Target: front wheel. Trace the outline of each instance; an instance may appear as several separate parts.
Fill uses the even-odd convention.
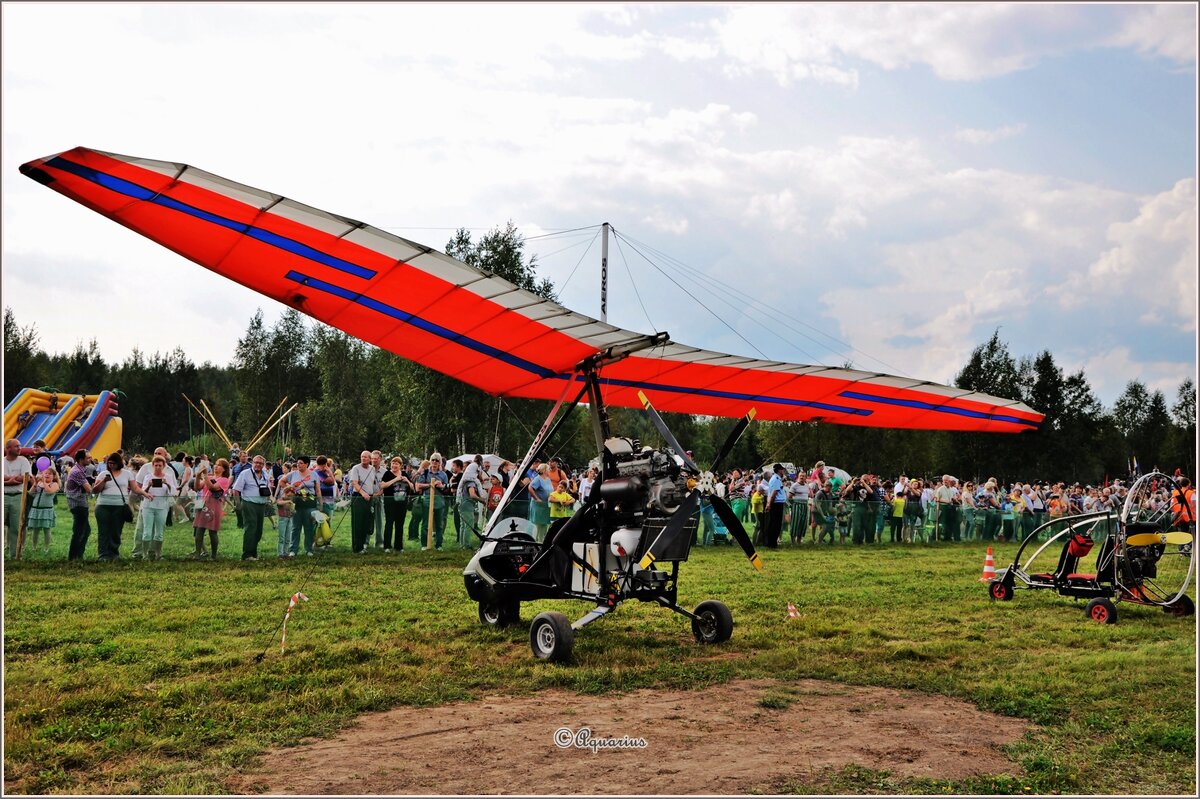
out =
[[[557,612],[543,612],[533,619],[530,629],[530,643],[533,654],[539,659],[554,662],[563,662],[570,658],[573,645],[573,630],[566,616]]]
[[[1108,598],[1100,597],[1090,601],[1086,607],[1085,613],[1087,617],[1098,623],[1107,624],[1115,624],[1117,620],[1117,611],[1115,606]]]
[[[695,616],[692,621],[692,630],[697,642],[704,644],[712,644],[721,643],[728,640],[731,636],[734,624],[731,612],[721,601],[709,600],[698,605],[695,611]]]
[[[1013,598],[1013,589],[1002,581],[998,580],[990,584],[988,590],[992,600],[1009,601]]]

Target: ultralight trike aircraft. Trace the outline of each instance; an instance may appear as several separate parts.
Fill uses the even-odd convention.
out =
[[[1137,479],[1131,486],[1119,511],[1112,510],[1068,516],[1041,525],[1024,539],[1011,566],[999,571],[987,586],[991,598],[1004,601],[1013,599],[1014,589],[1049,590],[1063,596],[1088,600],[1085,611],[1087,618],[1110,625],[1117,621],[1116,602],[1160,607],[1164,612],[1187,617],[1195,613],[1194,601],[1187,592],[1195,570],[1195,549],[1191,531],[1196,524],[1189,503],[1179,502],[1180,516],[1177,520],[1169,504],[1161,508],[1150,501],[1153,493],[1164,490],[1167,497],[1183,496],[1177,483],[1165,474],[1153,472]],[[1045,570],[1043,554],[1058,552],[1058,561],[1052,571]],[[1023,561],[1022,554],[1044,534],[1048,538]],[[1171,531],[1173,521],[1188,529]],[[1093,550],[1098,539],[1099,550]]]
[[[707,500],[756,565],[760,564],[748,537],[725,503],[712,493],[712,475],[755,410],[760,420],[821,422],[871,427],[1018,433],[1036,429],[1044,416],[1019,402],[915,379],[818,365],[800,365],[707,351],[672,342],[666,333],[645,335],[584,316],[495,275],[389,232],[182,164],[114,154],[81,147],[23,164],[21,173],[213,271],[369,343],[453,377],[494,396],[558,401],[516,476],[518,482],[562,404],[580,388],[571,406],[588,399],[603,473],[584,506],[540,543],[519,535],[518,522],[495,511],[486,528],[487,540],[463,576],[485,624],[508,624],[517,620],[519,603],[548,598],[577,598],[596,606],[572,626],[552,613],[534,619],[530,643],[537,657],[560,660],[570,654],[572,630],[610,612],[624,599],[650,600],[690,617],[698,639],[713,642],[729,638],[733,620],[721,603],[703,603],[691,613],[677,604],[678,565],[686,560],[700,503]],[[707,472],[691,462],[649,403],[663,411],[744,419]],[[643,408],[673,452],[646,449],[608,430],[604,406]]]

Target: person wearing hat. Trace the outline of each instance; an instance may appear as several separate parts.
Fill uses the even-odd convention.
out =
[[[784,468],[780,463],[775,463],[772,468],[772,474],[767,482],[765,494],[765,506],[766,522],[764,530],[764,545],[771,549],[777,549],[782,526],[783,512],[787,499],[782,480]]]

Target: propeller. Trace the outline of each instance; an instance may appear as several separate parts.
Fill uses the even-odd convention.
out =
[[[1169,544],[1184,545],[1193,542],[1191,534],[1180,531],[1172,531],[1163,533],[1143,533],[1131,535],[1126,538],[1126,545],[1131,546],[1147,546],[1161,544]]]
[[[675,438],[662,418],[653,407],[644,392],[639,391],[638,396],[656,429],[667,443],[683,461],[684,465],[693,473],[700,474],[701,470]]]
[[[674,437],[663,420],[644,393],[639,391],[638,396],[656,428],[671,448],[682,457],[686,468],[697,475],[695,486],[686,496],[662,531],[650,545],[639,565],[644,569],[648,568],[665,552],[670,550],[690,519],[700,508],[702,499],[708,501],[731,534],[741,547],[756,570],[762,571],[762,563],[752,541],[737,516],[726,502],[714,493],[715,480],[714,473],[729,454],[749,424],[757,413],[752,407],[738,422],[718,452],[709,470],[703,471],[698,467]]]

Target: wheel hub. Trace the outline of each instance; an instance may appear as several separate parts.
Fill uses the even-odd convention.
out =
[[[556,636],[552,626],[548,624],[543,624],[538,631],[537,636],[538,644],[541,649],[546,652],[552,651],[555,645]]]

